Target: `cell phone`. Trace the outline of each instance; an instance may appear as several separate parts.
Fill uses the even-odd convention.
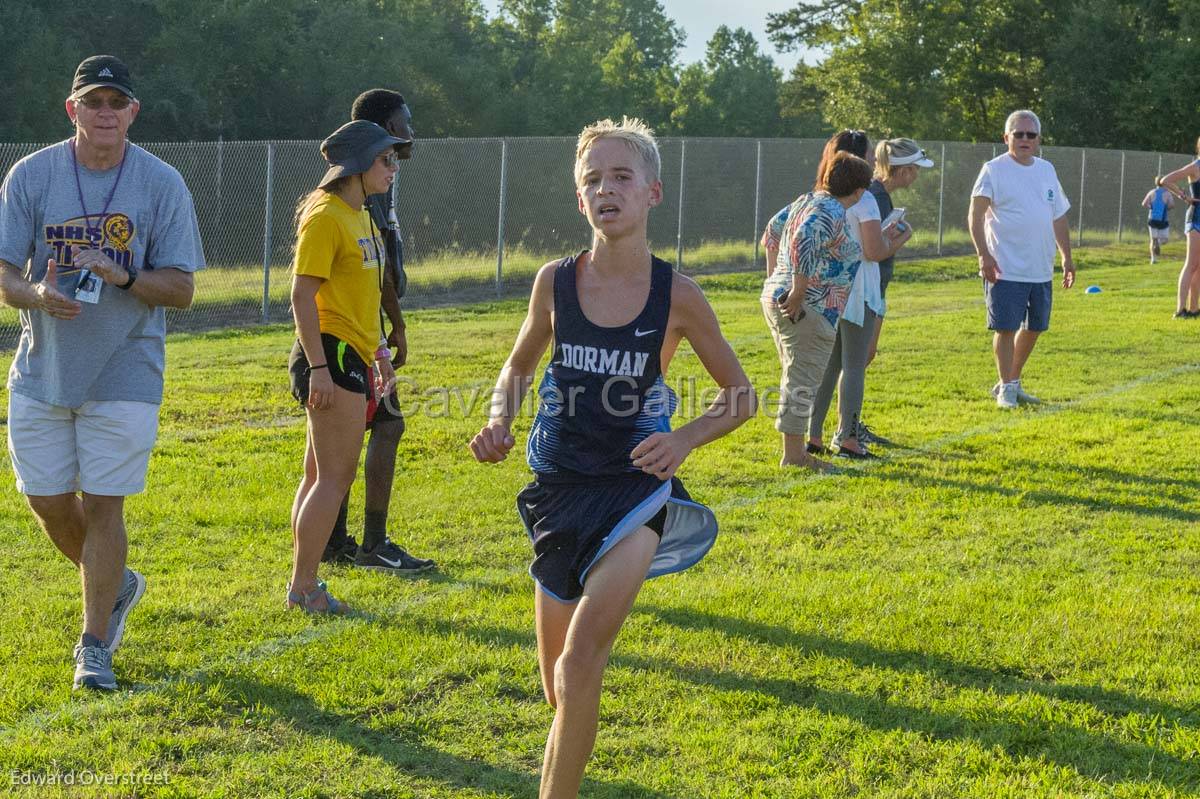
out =
[[[905,208],[894,208],[882,222],[881,227],[885,229],[895,224],[902,233],[906,228],[900,226],[904,218],[906,210]]]

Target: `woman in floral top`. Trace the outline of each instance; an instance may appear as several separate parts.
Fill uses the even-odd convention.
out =
[[[847,232],[845,211],[859,200],[871,181],[871,169],[865,160],[843,152],[831,158],[814,191],[799,197],[792,203],[780,242],[780,254],[775,268],[765,281],[761,297],[764,313],[781,361],[782,371],[776,428],[783,436],[782,464],[827,471],[831,466],[805,451],[805,437],[813,398],[823,375],[834,344],[838,319],[844,308],[862,256],[861,246]]]

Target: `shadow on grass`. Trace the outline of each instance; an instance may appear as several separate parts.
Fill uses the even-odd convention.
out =
[[[1043,481],[1058,485],[1086,486],[1090,496],[1082,496],[1042,488],[1035,484],[1024,487],[1008,487],[987,482],[992,473],[979,480],[955,478],[929,473],[930,465],[916,459],[905,459],[902,469],[875,468],[870,471],[871,477],[927,488],[956,488],[968,494],[987,494],[1020,499],[1027,504],[1060,507],[1076,507],[1098,513],[1113,512],[1185,522],[1200,522],[1200,512],[1167,505],[1168,500],[1184,503],[1194,501],[1193,491],[1200,486],[1194,481],[1152,476],[1112,469],[1068,466],[1063,464],[1022,462],[1012,464]],[[1101,481],[1113,482],[1115,490],[1142,493],[1145,502],[1115,501],[1109,498],[1110,494],[1101,490]],[[1168,486],[1184,493],[1164,493],[1163,488]],[[1000,464],[997,471],[1008,468],[1009,464]]]
[[[293,726],[307,735],[336,741],[366,756],[380,759],[399,771],[455,788],[494,792],[513,797],[537,797],[539,781],[538,775],[486,763],[446,752],[422,742],[397,736],[368,726],[352,715],[342,715],[322,708],[308,696],[286,686],[262,682],[243,676],[222,676],[219,682],[238,699],[240,707],[234,709],[235,713],[248,708],[267,707],[282,717],[290,719]],[[627,781],[600,781],[585,777],[581,795],[619,799],[630,797],[645,799],[674,799],[667,795]],[[378,792],[366,791],[363,796],[393,796],[390,786],[380,786]]]
[[[866,726],[882,730],[899,729],[924,733],[935,739],[973,738],[984,747],[999,747],[1012,756],[1044,758],[1094,778],[1113,776],[1126,781],[1160,782],[1178,788],[1200,788],[1200,773],[1194,764],[1149,745],[1120,741],[1052,719],[1011,721],[973,718],[898,705],[882,698],[816,688],[787,680],[766,680],[699,668],[668,667],[668,671],[694,682],[730,690],[761,691],[788,703],[802,704],[829,713],[850,716]],[[1164,729],[1200,729],[1200,709],[1183,709],[1158,701],[1093,686],[1055,683],[1014,669],[989,669],[918,651],[882,649],[873,645],[794,631],[787,628],[697,610],[646,605],[635,609],[671,626],[694,630],[716,630],[759,645],[788,648],[845,660],[859,667],[926,675],[932,679],[962,688],[1015,697],[1033,694],[1058,702],[1085,703],[1115,721],[1132,714],[1152,719]]]
[[[1061,721],[1060,714],[1034,720],[997,718],[1005,709],[983,719],[891,702],[886,694],[864,694],[827,689],[792,680],[768,678],[721,669],[687,666],[621,653],[619,639],[612,665],[667,674],[683,682],[718,690],[768,696],[782,703],[851,719],[874,730],[915,732],[936,740],[973,740],[983,749],[997,748],[1014,758],[1042,759],[1096,780],[1116,780],[1191,789],[1200,788],[1200,774],[1193,763],[1147,744],[1120,740]],[[691,630],[715,630],[766,647],[778,647],[847,660],[859,667],[923,674],[961,689],[978,690],[1017,698],[1034,693],[1057,702],[1085,702],[1108,716],[1118,730],[1123,716],[1135,714],[1152,720],[1164,730],[1200,729],[1200,713],[1097,687],[1040,682],[1017,671],[986,669],[918,651],[886,649],[690,609],[637,605],[633,614],[648,614],[662,623]],[[465,627],[457,622],[431,621],[424,626],[441,635],[466,635],[480,643],[528,647],[532,656],[536,645],[533,634],[497,627]]]

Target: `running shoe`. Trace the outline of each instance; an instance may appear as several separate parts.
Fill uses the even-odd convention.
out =
[[[74,659],[76,666],[74,676],[74,689],[87,689],[112,691],[118,688],[112,665],[112,652],[102,645],[88,646],[77,644],[74,651]]]
[[[347,536],[340,544],[332,544],[327,545],[322,556],[322,562],[332,564],[353,564],[355,560],[355,556],[358,550],[359,546],[355,538],[351,536]]]
[[[415,558],[386,537],[373,550],[367,550],[360,546],[354,559],[354,565],[361,568],[399,575],[412,575],[431,570],[436,566],[433,560]]]
[[[1019,404],[1028,404],[1032,405],[1041,404],[1041,400],[1035,396],[1030,394],[1023,389],[1020,380],[1016,380],[1016,398]]]
[[[1014,409],[1018,407],[1017,390],[1017,382],[1008,382],[1001,385],[993,390],[997,406],[1003,409]]]
[[[874,432],[865,422],[860,419],[857,424],[856,429],[856,437],[859,442],[865,445],[873,444],[877,444],[881,446],[895,446],[894,442]]]
[[[126,568],[123,577],[123,583],[118,595],[110,618],[104,643],[110,653],[114,653],[121,643],[127,617],[134,606],[139,602],[145,591],[147,583],[145,577],[136,571]]]

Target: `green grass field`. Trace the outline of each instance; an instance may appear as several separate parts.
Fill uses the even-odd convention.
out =
[[[1080,251],[1080,287],[1056,294],[1054,324],[1025,371],[1025,385],[1048,401],[1038,408],[999,412],[987,392],[994,378],[979,286],[968,258],[903,264],[878,360],[868,375],[866,417],[876,429],[903,444],[878,463],[824,477],[779,470],[778,436],[763,416],[689,458],[680,473],[695,497],[716,509],[723,531],[709,557],[688,572],[648,582],[615,647],[602,701],[600,732],[582,795],[666,799],[770,797],[1200,797],[1200,322],[1170,319],[1181,245],[1172,244],[1169,263],[1151,267],[1138,247]],[[167,395],[147,492],[128,502],[131,560],[150,580],[115,662],[124,690],[114,696],[72,695],[70,653],[78,632],[79,578],[39,532],[2,466],[3,571],[0,577],[0,784],[24,796],[387,797],[533,797],[551,712],[541,698],[535,658],[528,546],[512,501],[528,475],[520,453],[499,467],[474,464],[465,443],[483,421],[483,405],[465,418],[453,397],[443,414],[436,386],[487,391],[519,327],[524,302],[513,301],[411,312],[408,397],[427,411],[409,419],[392,506],[394,539],[441,564],[436,576],[412,581],[323,566],[334,592],[366,612],[352,619],[314,620],[282,608],[290,561],[289,506],[300,472],[304,419],[286,391],[285,359],[292,335],[286,326],[174,336],[169,341]],[[756,386],[777,386],[779,366],[757,302],[759,276],[733,273],[700,279]],[[684,347],[671,367],[673,385],[701,375],[698,360]],[[69,776],[76,786],[22,787],[21,779]],[[127,779],[126,785],[80,786],[88,778]],[[361,523],[361,483],[350,523]]]

